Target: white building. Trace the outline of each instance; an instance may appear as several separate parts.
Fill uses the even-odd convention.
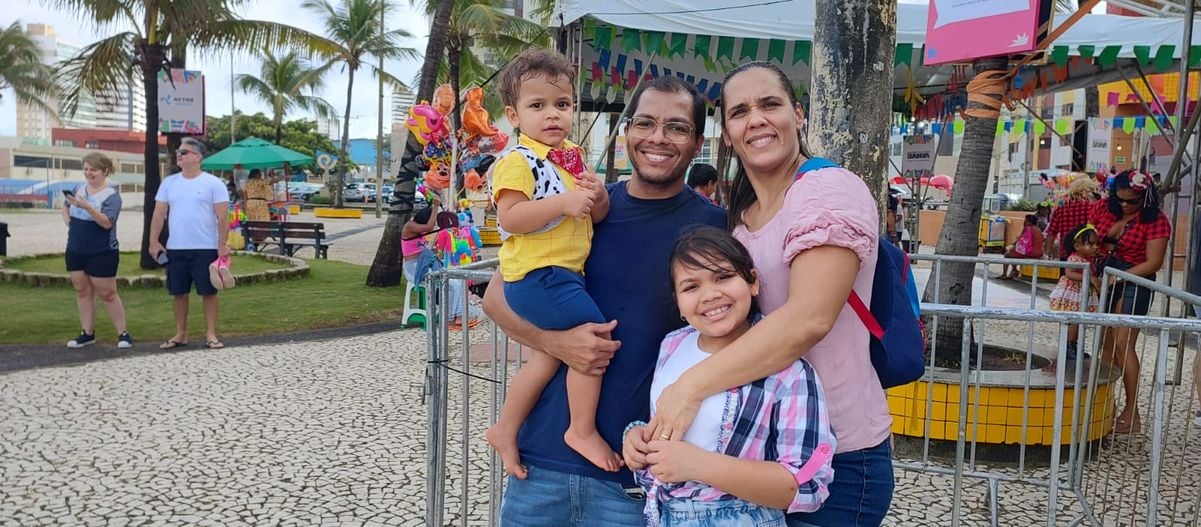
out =
[[[341,135],[341,120],[333,116],[327,117],[323,117],[319,115],[313,115],[316,122],[316,129],[317,133],[326,137],[335,142],[340,141]]]
[[[415,93],[404,87],[397,86],[393,88],[391,96],[391,121],[394,127],[398,124],[402,125],[407,121],[409,110],[415,105]]]
[[[133,77],[122,83],[121,89],[114,93],[97,94],[94,98],[96,110],[96,128],[142,131],[146,130],[146,103],[145,90],[139,70],[135,70]]]

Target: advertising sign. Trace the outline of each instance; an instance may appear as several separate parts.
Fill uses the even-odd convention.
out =
[[[903,137],[901,172],[906,181],[932,176],[936,158],[936,136],[931,134],[911,135]]]
[[[1088,144],[1086,154],[1086,162],[1085,171],[1090,172],[1095,172],[1109,168],[1112,140],[1112,126],[1109,120],[1098,118],[1089,118],[1088,123]],[[1119,158],[1121,163],[1124,159]]]
[[[200,71],[190,71],[174,68],[169,71],[160,71],[157,78],[158,92],[159,130],[162,133],[175,133],[201,135],[205,133],[205,97],[204,78]]]
[[[931,0],[929,6],[924,64],[929,65],[970,61],[976,58],[1028,52],[1036,49],[1039,35],[1040,11],[1049,12],[1048,0]]]

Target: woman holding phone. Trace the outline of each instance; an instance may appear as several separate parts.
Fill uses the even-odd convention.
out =
[[[99,297],[118,333],[117,348],[129,348],[134,343],[127,330],[124,308],[116,289],[116,275],[119,259],[116,225],[122,204],[120,194],[107,184],[114,167],[112,160],[101,153],[91,153],[83,158],[83,170],[86,181],[73,191],[64,190],[63,218],[68,228],[68,237],[65,257],[67,270],[77,294],[77,303],[82,330],[79,336],[67,343],[68,348],[81,348],[95,343],[95,298]]]

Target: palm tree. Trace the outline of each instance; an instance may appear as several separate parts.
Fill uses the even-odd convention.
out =
[[[145,189],[141,267],[156,268],[157,264],[149,254],[149,235],[155,195],[161,180],[158,141],[159,129],[157,76],[169,67],[185,67],[187,50],[195,49],[219,52],[260,50],[266,47],[294,47],[306,49],[320,56],[331,56],[335,46],[327,40],[302,30],[274,22],[239,19],[232,10],[239,0],[42,0],[47,4],[94,21],[97,26],[110,36],[83,48],[78,55],[62,63],[57,70],[64,86],[62,112],[73,114],[81,98],[89,94],[116,93],[120,86],[137,73],[141,74],[145,90],[147,116],[145,140]],[[168,138],[168,145],[177,144],[181,136],[173,135]]]
[[[502,6],[507,3],[502,0],[423,0],[421,4],[432,19],[430,35],[418,84],[417,102],[431,100],[436,84],[448,78],[456,94],[460,92],[462,83],[483,84],[500,65],[488,65],[476,52],[477,45],[504,61],[531,45],[545,45],[549,39],[546,30],[540,25],[504,12]],[[422,148],[415,138],[408,137],[396,182],[396,194],[374,259],[367,278],[367,286],[388,287],[400,284],[403,275],[399,249],[400,231],[412,213],[415,184],[420,172],[414,163]],[[451,123],[455,131],[460,127],[460,113],[456,109]],[[542,3],[554,4],[552,0],[537,0]],[[443,61],[443,43],[447,58]]]
[[[325,32],[329,39],[337,43],[334,61],[343,63],[349,75],[346,104],[340,150],[340,167],[334,189],[334,207],[341,207],[343,203],[342,192],[346,168],[349,122],[355,74],[361,67],[367,67],[390,82],[399,83],[396,79],[365,60],[368,56],[383,59],[416,58],[415,49],[400,46],[400,40],[412,36],[402,28],[384,32],[381,26],[384,16],[390,8],[389,0],[342,0],[338,6],[334,6],[327,0],[305,0],[302,7],[322,18]]]
[[[249,74],[237,74],[233,80],[235,85],[245,93],[250,93],[271,106],[273,114],[274,136],[275,143],[279,144],[282,138],[282,126],[285,115],[296,108],[313,112],[323,118],[336,115],[336,110],[325,100],[312,94],[321,90],[324,86],[324,76],[330,65],[314,67],[296,51],[289,51],[282,56],[277,56],[269,49],[263,51],[263,60],[259,77]]]
[[[19,21],[15,21],[6,28],[0,29],[0,91],[11,88],[14,92],[17,101],[39,107],[52,114],[57,114],[57,110],[48,102],[57,91],[57,87],[52,78],[52,69],[41,61],[40,54],[36,44],[22,28]]]

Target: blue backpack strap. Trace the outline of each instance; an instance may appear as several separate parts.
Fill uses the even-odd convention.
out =
[[[796,179],[800,179],[805,173],[815,170],[836,167],[840,167],[840,165],[828,159],[819,157],[813,157],[806,160],[799,168],[797,172]]]

